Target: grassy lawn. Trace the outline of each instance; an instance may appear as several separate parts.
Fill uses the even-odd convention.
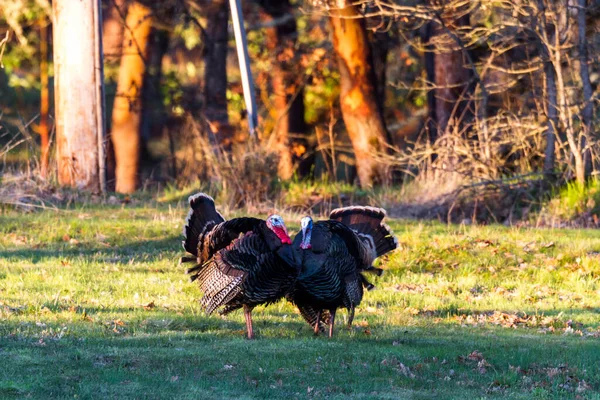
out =
[[[256,341],[245,340],[243,316],[239,311],[226,318],[202,315],[197,304],[198,290],[187,279],[176,259],[181,255],[180,236],[185,208],[94,208],[21,214],[11,210],[0,213],[0,361],[0,398],[215,398],[257,399],[262,398],[412,398],[417,399],[472,398],[600,398],[600,233],[589,230],[540,230],[391,221],[402,247],[383,263],[387,272],[382,278],[371,278],[377,289],[367,293],[357,312],[354,330],[348,331],[339,323],[336,338],[315,337],[291,306],[283,302],[255,310]]]

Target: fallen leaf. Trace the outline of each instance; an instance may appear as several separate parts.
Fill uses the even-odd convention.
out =
[[[580,380],[576,389],[576,392],[579,393],[590,390],[593,388],[584,380]]]
[[[414,373],[412,373],[408,367],[402,363],[399,363],[398,368],[399,372],[403,374],[403,375],[412,379],[413,379],[416,377]]]
[[[472,361],[480,361],[484,359],[482,353],[476,350],[475,350],[466,357],[468,359]]]
[[[406,307],[404,311],[412,315],[417,315],[421,312],[419,310],[413,307]]]
[[[10,236],[11,240],[14,245],[23,245],[27,243],[27,238],[24,236],[18,236],[14,234],[11,234]]]

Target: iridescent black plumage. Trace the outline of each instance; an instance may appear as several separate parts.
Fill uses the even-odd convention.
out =
[[[302,268],[297,281],[287,298],[297,305],[305,320],[315,327],[315,334],[325,324],[329,323],[331,337],[337,308],[344,307],[349,310],[349,327],[352,322],[355,307],[361,302],[365,288],[369,290],[373,288],[362,273],[366,271],[381,274],[382,270],[371,265],[377,257],[397,248],[397,242],[391,231],[382,221],[385,216],[385,210],[369,207],[349,207],[332,211],[330,220],[316,222],[312,227],[310,243],[313,247],[302,250],[303,232],[296,236],[292,245],[294,253]]]
[[[291,259],[290,241],[281,218],[277,216],[269,217],[268,222],[255,218],[238,218],[227,221],[216,211],[213,199],[202,193],[190,198],[190,210],[184,230],[185,239],[183,243],[186,250],[196,257],[182,257],[182,262],[194,261],[198,264],[187,270],[193,281],[197,281],[203,294],[200,302],[203,309],[209,314],[220,308],[222,315],[243,307],[249,338],[253,336],[251,316],[252,309],[259,304],[267,304],[281,299],[290,289],[297,275],[297,269],[294,263],[283,261]]]

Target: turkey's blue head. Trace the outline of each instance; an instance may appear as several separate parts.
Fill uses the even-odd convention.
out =
[[[301,219],[302,242],[301,241],[300,248],[304,250],[312,248],[311,242],[311,238],[313,226],[313,221],[311,217],[307,216]]]
[[[292,243],[287,231],[285,224],[281,216],[274,214],[267,218],[266,223],[268,228],[275,233],[280,240],[282,244],[290,244]]]

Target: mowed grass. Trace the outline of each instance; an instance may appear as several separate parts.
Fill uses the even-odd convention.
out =
[[[241,311],[224,318],[202,315],[197,302],[200,294],[176,262],[181,252],[180,235],[186,209],[161,207],[157,208],[91,208],[23,214],[5,210],[0,217],[0,380],[0,398],[156,398],[234,398],[238,399],[281,398],[389,398],[439,399],[452,398],[599,398],[600,380],[600,233],[590,230],[537,230],[489,226],[448,226],[435,223],[389,221],[402,247],[382,263],[387,272],[382,278],[370,277],[377,289],[366,293],[351,332],[342,325],[345,313],[340,311],[335,338],[316,337],[290,305],[283,302],[254,310],[256,340],[246,341]]]

